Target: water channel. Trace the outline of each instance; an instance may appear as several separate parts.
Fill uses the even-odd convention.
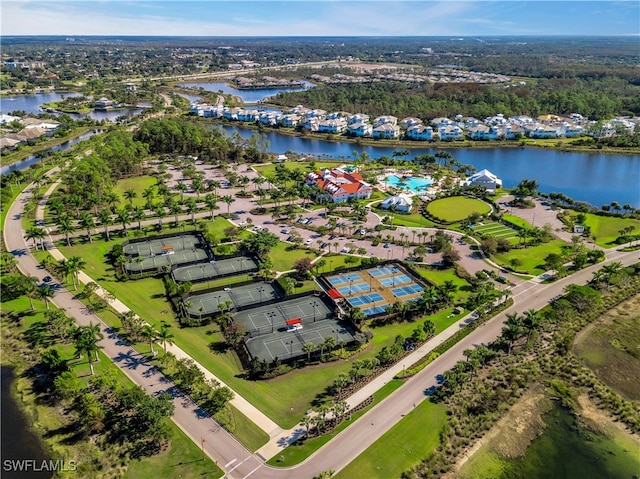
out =
[[[212,82],[186,83],[180,84],[181,87],[198,89],[196,88],[202,88],[208,91],[216,92],[219,91],[241,98],[244,103],[258,103],[262,102],[268,98],[282,92],[293,92],[306,90],[315,86],[314,84],[304,81],[304,87],[298,88],[276,88],[254,89],[238,89],[225,82]]]
[[[39,438],[29,428],[28,422],[11,393],[11,389],[15,378],[12,368],[4,366],[0,368],[1,380],[1,405],[0,412],[1,426],[1,444],[2,470],[0,474],[3,479],[17,478],[28,479],[32,478],[45,479],[52,477],[52,473],[48,471],[35,472],[33,466],[30,471],[24,470],[22,472],[15,470],[21,466],[24,468],[31,467],[24,461],[31,460],[35,461],[35,465],[42,469],[42,462],[49,459]]]

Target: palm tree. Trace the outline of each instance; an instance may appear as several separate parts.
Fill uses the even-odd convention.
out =
[[[124,208],[122,208],[118,210],[116,214],[119,222],[122,224],[123,228],[123,232],[126,237],[127,233],[127,225],[129,222],[129,212]]]
[[[65,235],[67,246],[71,246],[69,234],[73,232],[74,230],[71,219],[65,214],[58,216],[57,223],[57,229],[58,233]]]
[[[146,208],[151,209],[153,205],[153,200],[155,197],[155,187],[156,186],[152,185],[143,190],[142,197],[145,198],[146,202]]]
[[[157,335],[158,340],[162,341],[165,356],[167,352],[167,344],[172,345],[174,336],[170,331],[168,325],[163,325]]]
[[[97,361],[98,355],[98,350],[102,347],[97,343],[104,337],[97,324],[90,323],[88,326],[78,328],[75,338],[75,347],[78,353],[86,352],[92,376],[94,374],[93,361],[93,353],[95,353]]]
[[[136,221],[138,221],[138,229],[140,230],[142,229],[141,225],[141,221],[146,218],[145,209],[141,206],[136,206],[133,210],[131,214],[131,218]]]
[[[78,256],[73,256],[67,260],[68,268],[69,273],[72,275],[74,290],[77,290],[77,286],[78,274],[81,270],[81,269],[85,267],[86,263],[84,259]]]
[[[311,353],[315,351],[316,347],[314,343],[310,342],[305,342],[302,348],[303,352],[307,353],[308,357],[308,362],[310,362],[310,357]]]
[[[104,195],[104,201],[108,204],[110,209],[114,209],[112,208],[120,201],[119,197],[115,192],[111,190],[112,191],[107,191]]]
[[[33,297],[36,291],[36,287],[38,280],[36,277],[30,276],[19,276],[18,283],[18,289],[22,295],[28,296],[30,303],[30,307],[32,311],[36,309],[33,303]]]
[[[221,201],[227,205],[228,215],[230,214],[230,205],[236,201],[233,197],[229,195],[226,195],[221,198]]]
[[[210,214],[211,214],[210,218],[213,222],[214,216],[214,210],[218,208],[216,196],[212,194],[207,194],[204,199],[206,205],[210,210]]]
[[[110,237],[108,227],[112,223],[112,219],[110,211],[106,209],[104,209],[99,212],[98,217],[100,223],[104,228],[104,232],[106,241],[110,241]]]
[[[192,223],[195,224],[195,214],[198,208],[197,209],[197,204],[195,199],[193,198],[188,198],[186,205],[187,211],[191,216]]]
[[[95,223],[94,218],[91,214],[87,212],[83,212],[80,222],[81,226],[86,229],[87,233],[87,237],[90,243],[92,245],[92,241],[91,228],[95,227]]]
[[[25,233],[25,238],[28,240],[33,240],[35,249],[39,251],[39,244],[41,244],[46,234],[44,229],[36,226],[32,226],[27,229]]]
[[[55,289],[51,285],[45,284],[38,286],[35,292],[36,298],[44,302],[48,311],[49,307],[49,300],[54,297],[55,293]]]
[[[184,194],[188,189],[188,187],[181,181],[177,183],[177,184],[175,187],[176,190],[180,191],[181,195],[181,199],[180,202],[183,202],[184,200]]]
[[[158,217],[158,229],[161,231],[163,228],[163,224],[162,220],[165,213],[165,208],[163,204],[156,204],[153,209],[154,214]]]
[[[523,324],[526,329],[528,334],[528,338],[530,338],[532,331],[539,325],[541,318],[539,313],[534,309],[529,309],[524,312],[523,321],[522,319]]]
[[[135,190],[131,188],[128,188],[124,193],[124,197],[128,200],[130,205],[132,205],[133,199],[137,198],[137,194]]]
[[[502,334],[505,339],[508,343],[508,355],[510,355],[513,344],[522,334],[522,321],[517,313],[507,314],[507,319],[505,327],[504,326],[502,330]]]
[[[153,344],[157,337],[157,331],[152,327],[149,325],[145,325],[142,331],[142,337],[148,341],[149,341],[150,347],[150,351],[155,357],[155,351],[153,347]]]

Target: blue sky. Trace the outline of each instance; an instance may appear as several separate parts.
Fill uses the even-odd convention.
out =
[[[369,35],[376,36],[433,35],[457,36],[486,35],[640,35],[640,2],[636,0],[608,1],[511,1],[487,0],[445,1],[423,0],[321,0],[250,1],[212,0],[186,1],[153,0],[137,1],[119,0],[49,1],[27,0],[0,0],[1,35],[144,35],[247,36],[306,36]]]

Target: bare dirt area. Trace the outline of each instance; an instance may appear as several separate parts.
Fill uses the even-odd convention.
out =
[[[631,400],[640,400],[640,343],[640,294],[609,311],[592,324],[579,333],[574,343],[574,353],[582,360],[583,364],[593,370],[603,382]]]
[[[620,434],[637,444],[640,451],[640,437],[626,429],[624,424],[612,418],[607,412],[597,408],[593,402],[584,394],[577,397],[577,402],[580,408],[578,415],[581,422],[586,428],[594,432],[599,433],[610,438]]]

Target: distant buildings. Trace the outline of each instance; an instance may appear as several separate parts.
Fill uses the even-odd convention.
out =
[[[24,118],[13,117],[8,115],[2,115],[2,125],[8,124],[17,121],[21,123],[24,128],[20,131],[16,133],[8,133],[0,138],[0,150],[16,147],[17,145],[38,139],[44,135],[50,134],[60,126],[59,122],[53,120],[33,118],[30,117]]]

